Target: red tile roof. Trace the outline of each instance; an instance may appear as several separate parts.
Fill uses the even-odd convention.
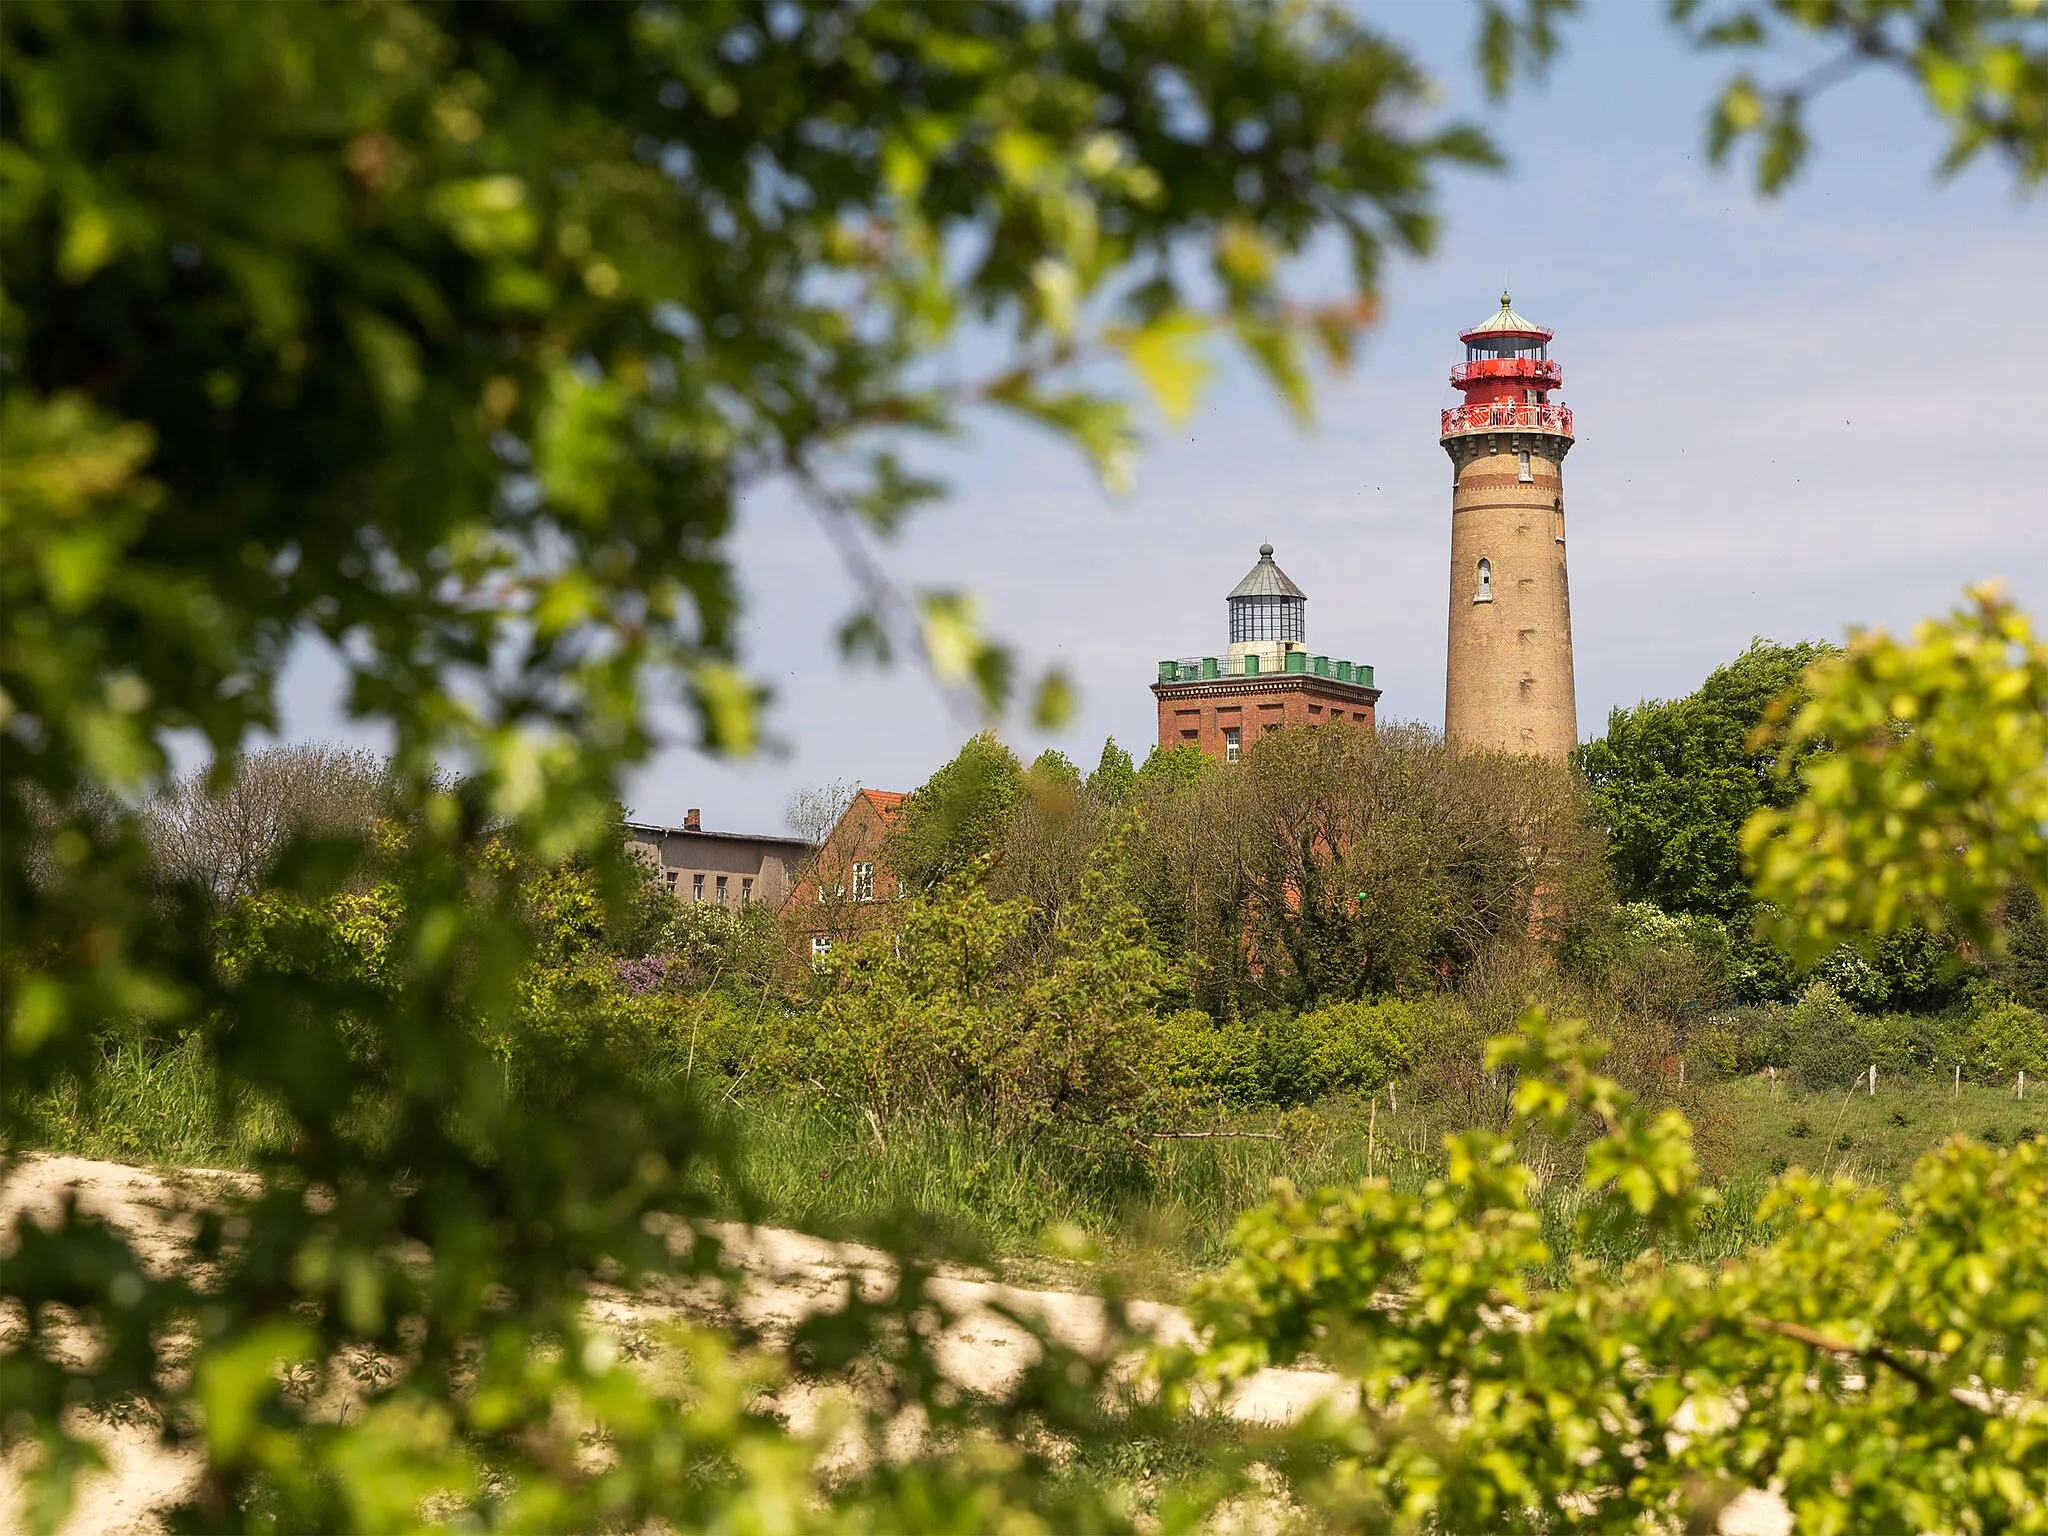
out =
[[[863,789],[858,793],[869,802],[887,825],[893,825],[900,814],[901,807],[909,798],[908,793]]]

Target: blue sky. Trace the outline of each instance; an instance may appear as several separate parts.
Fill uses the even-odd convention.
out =
[[[1460,331],[1490,314],[1505,279],[1521,312],[1552,328],[1579,439],[1565,466],[1580,735],[1599,735],[1610,707],[1688,691],[1752,638],[1839,637],[1851,623],[1901,626],[1951,605],[1966,582],[1999,575],[2036,614],[2048,614],[2048,405],[2041,358],[2048,341],[2048,200],[2021,201],[1996,163],[1938,182],[1940,136],[1906,82],[1876,73],[1837,87],[1815,110],[1816,153],[1805,175],[1775,203],[1757,199],[1742,168],[1713,171],[1702,152],[1704,112],[1729,62],[1688,54],[1647,0],[1592,4],[1547,80],[1495,111],[1480,101],[1469,57],[1471,9],[1447,1],[1366,7],[1369,21],[1412,48],[1444,84],[1447,107],[1484,120],[1512,161],[1506,174],[1448,179],[1436,255],[1390,268],[1384,314],[1350,373],[1323,386],[1312,431],[1300,430],[1245,368],[1228,362],[1192,422],[1153,437],[1135,494],[1112,503],[1075,457],[1043,435],[992,420],[935,462],[953,488],[885,557],[905,582],[967,585],[982,597],[988,623],[1032,665],[1064,664],[1082,689],[1077,722],[1052,738],[1013,725],[1005,734],[1026,757],[1051,744],[1090,767],[1108,733],[1142,757],[1156,731],[1149,684],[1158,658],[1222,648],[1225,595],[1267,540],[1307,594],[1311,646],[1376,665],[1383,717],[1441,722],[1449,540],[1449,466],[1434,438]],[[770,722],[784,749],[738,765],[705,760],[674,717],[672,745],[630,783],[629,804],[642,817],[675,821],[697,806],[712,829],[776,831],[792,791],[835,779],[908,790],[951,754],[966,732],[919,671],[848,671],[831,644],[851,594],[829,548],[802,511],[773,490],[749,498],[732,548],[748,598],[745,661],[776,692]],[[340,736],[330,668],[308,655],[288,679],[287,736]]]

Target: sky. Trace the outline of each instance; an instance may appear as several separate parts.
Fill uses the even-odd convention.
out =
[[[1511,160],[1505,174],[1452,174],[1442,182],[1443,235],[1431,257],[1393,262],[1383,285],[1384,312],[1349,373],[1319,388],[1314,426],[1304,431],[1247,368],[1227,356],[1194,419],[1152,436],[1134,494],[1110,499],[1075,453],[1041,432],[991,419],[929,462],[952,486],[883,556],[903,583],[966,586],[1029,670],[1062,665],[1081,690],[1076,720],[1050,737],[1012,721],[1003,735],[1027,759],[1049,745],[1091,768],[1109,734],[1141,759],[1157,734],[1150,685],[1160,658],[1222,651],[1226,595],[1268,542],[1305,592],[1311,648],[1375,665],[1381,717],[1442,723],[1451,476],[1435,430],[1463,330],[1490,315],[1505,283],[1520,313],[1551,329],[1578,438],[1564,467],[1580,737],[1601,735],[1610,708],[1688,692],[1753,639],[1840,638],[1851,625],[1903,628],[1955,604],[1965,584],[1996,575],[2037,615],[2048,616],[2048,399],[2040,396],[2048,263],[2048,195],[2022,201],[1995,160],[1943,182],[1934,173],[1943,139],[1908,82],[1875,72],[1836,86],[1812,112],[1816,150],[1803,176],[1775,202],[1759,199],[1742,165],[1716,171],[1703,154],[1705,112],[1730,61],[1688,52],[1650,0],[1596,0],[1574,24],[1548,78],[1495,109],[1482,101],[1470,55],[1473,9],[1447,0],[1363,6],[1367,21],[1411,50],[1443,84],[1446,110],[1482,121]],[[628,783],[628,808],[638,818],[678,824],[693,806],[711,830],[779,832],[792,793],[831,782],[913,789],[971,733],[919,669],[849,669],[832,642],[853,593],[825,538],[793,499],[771,487],[747,498],[730,548],[746,597],[742,661],[771,688],[772,750],[735,764],[697,753],[682,715],[663,717],[670,743]],[[285,737],[356,736],[337,713],[334,666],[308,651],[287,676]]]

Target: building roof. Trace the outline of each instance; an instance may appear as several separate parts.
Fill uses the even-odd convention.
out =
[[[807,848],[813,846],[806,840],[794,835],[754,834],[697,829],[628,819],[625,823],[628,830],[662,836],[668,836],[775,844]]]
[[[1261,544],[1259,561],[1228,595],[1229,599],[1282,597],[1306,601],[1306,594],[1278,568],[1273,559],[1273,545]]]
[[[1503,336],[1527,336],[1548,341],[1554,332],[1528,320],[1513,309],[1510,294],[1503,289],[1500,310],[1479,325],[1460,333],[1461,339],[1469,342],[1476,338]]]
[[[893,826],[900,815],[902,806],[910,797],[908,793],[861,789],[856,797],[867,800],[887,825]]]

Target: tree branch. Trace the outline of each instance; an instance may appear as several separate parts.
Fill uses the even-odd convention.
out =
[[[1223,1139],[1255,1139],[1284,1142],[1287,1138],[1281,1134],[1245,1131],[1180,1131],[1162,1130],[1139,1132],[1140,1138],[1146,1140],[1200,1140]]]
[[[1921,1367],[1881,1346],[1860,1347],[1845,1340],[1834,1338],[1799,1324],[1752,1316],[1745,1320],[1748,1327],[1754,1330],[1783,1337],[1834,1353],[1854,1356],[1872,1364],[1882,1364],[1916,1385],[1924,1394],[1948,1396],[1952,1401],[1988,1417],[1988,1411],[1960,1388],[1945,1388]]]

